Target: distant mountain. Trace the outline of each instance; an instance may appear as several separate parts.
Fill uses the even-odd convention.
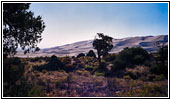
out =
[[[67,56],[65,55],[71,56],[75,56],[79,54],[80,53],[86,53],[90,50],[94,50],[95,52],[97,51],[93,49],[93,45],[92,47],[93,40],[86,40],[88,41],[84,41],[76,42],[71,44],[61,45],[63,46],[58,46],[50,48],[42,49],[38,52],[37,53],[24,55],[23,54],[22,52],[17,53],[16,57],[17,56],[22,57],[27,57],[27,56],[31,57],[40,56],[49,56],[53,55],[60,56]],[[163,42],[168,43],[168,35],[160,35],[158,36],[149,36],[135,37],[131,37],[120,39],[113,39],[113,43],[114,47],[113,48],[110,52],[111,53],[117,53],[124,49],[122,48],[129,47],[141,47],[148,51],[149,52],[153,52],[157,51],[157,48],[155,44],[158,40],[159,41]]]

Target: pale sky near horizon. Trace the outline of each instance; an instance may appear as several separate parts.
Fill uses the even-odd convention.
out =
[[[168,34],[168,3],[32,3],[29,10],[33,11],[36,16],[41,15],[45,23],[46,27],[42,35],[43,40],[37,45],[41,48],[47,48],[51,47],[58,46],[75,42],[87,40],[94,39],[96,33],[103,33],[110,36],[114,38],[119,38],[139,36],[156,35],[164,35]]]

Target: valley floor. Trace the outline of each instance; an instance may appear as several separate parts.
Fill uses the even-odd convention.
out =
[[[111,77],[105,77],[101,75],[98,76],[94,74],[93,75],[88,71],[83,69],[81,70],[76,70],[72,72],[58,71],[45,71],[45,70],[41,72],[33,70],[31,69],[37,64],[44,64],[44,62],[30,62],[27,66],[27,71],[25,72],[25,76],[28,76],[28,80],[34,82],[39,86],[40,86],[43,92],[44,96],[51,97],[128,97],[132,96],[137,97],[165,97],[169,94],[167,94],[168,86],[168,80],[153,80],[147,79],[146,81],[145,77],[138,79],[134,80],[130,77],[129,76],[125,76],[121,78],[115,77],[109,78]],[[137,69],[136,68],[132,69],[127,69],[127,71],[131,71],[133,72]],[[142,70],[145,67],[141,66]],[[146,73],[142,71],[141,73]]]

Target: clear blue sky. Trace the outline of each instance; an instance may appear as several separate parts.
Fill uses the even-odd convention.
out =
[[[34,12],[36,16],[41,15],[44,21],[46,26],[45,30],[42,34],[43,39],[41,42],[38,46],[42,48],[52,47],[75,42],[80,41],[93,39],[96,34],[96,33],[101,32],[114,38],[120,38],[137,36],[156,35],[163,35],[168,34],[168,4],[166,3],[32,3],[30,7],[30,10]]]

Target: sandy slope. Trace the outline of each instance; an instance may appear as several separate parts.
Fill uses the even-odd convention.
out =
[[[16,56],[21,57],[28,57],[45,56],[49,56],[53,55],[60,56],[67,56],[65,55],[71,56],[75,56],[79,54],[80,53],[86,53],[90,50],[92,49],[93,50],[96,52],[96,50],[94,50],[92,45],[93,41],[94,40],[88,40],[86,41],[82,41],[70,44],[62,45],[63,46],[58,46],[50,48],[42,49],[38,52],[33,54],[34,53],[30,54],[23,55],[23,53],[22,52],[18,52]],[[112,50],[111,49],[111,53],[117,53],[124,49],[122,48],[129,47],[139,47],[139,46],[145,49],[149,52],[153,52],[157,50],[155,43],[158,41],[161,41],[167,43],[168,41],[168,35],[160,35],[158,36],[153,36],[135,37],[131,37],[120,39],[113,39],[113,44],[114,46]]]

